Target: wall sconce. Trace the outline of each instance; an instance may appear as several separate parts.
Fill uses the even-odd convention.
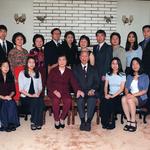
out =
[[[14,18],[17,24],[22,23],[24,24],[26,19],[26,15],[23,13],[20,17],[17,12],[16,14],[15,12],[14,17]]]
[[[43,23],[46,17],[47,16],[36,16],[37,20],[41,21]]]
[[[133,21],[134,20],[133,15],[131,15],[128,17],[127,18],[124,14],[122,17],[122,20],[125,26],[125,24],[131,25]]]
[[[104,18],[107,23],[111,23],[111,21],[113,18],[113,16],[107,17],[108,16],[104,16]]]

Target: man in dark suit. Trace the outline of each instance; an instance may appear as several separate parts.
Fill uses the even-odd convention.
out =
[[[84,97],[79,97],[77,100],[77,105],[79,113],[79,114],[81,121],[80,130],[83,131],[90,131],[91,129],[91,123],[93,116],[95,108],[97,96],[97,93],[99,84],[99,80],[97,71],[94,67],[89,64],[88,65],[89,57],[89,53],[86,51],[82,51],[80,55],[81,64],[78,65],[74,67],[73,72],[74,70],[74,74],[78,82],[81,89],[84,93]],[[87,121],[85,121],[85,100],[87,103]]]
[[[95,57],[95,65],[98,71],[99,79],[100,77],[99,90],[99,96],[100,100],[101,100],[104,94],[104,86],[105,76],[106,74],[109,70],[109,65],[112,58],[113,57],[112,52],[113,52],[112,47],[105,42],[106,34],[107,33],[103,30],[98,30],[96,33],[96,37],[98,44],[93,47],[93,53]]]
[[[58,28],[53,28],[51,32],[52,40],[46,43],[44,47],[44,51],[45,63],[47,71],[47,75],[49,71],[53,68],[57,66],[57,63],[58,57],[60,53],[60,47],[61,43],[60,40],[61,34],[61,30]]]
[[[0,25],[0,62],[3,60],[7,59],[9,51],[12,49],[13,49],[13,44],[10,42],[6,40],[7,32],[7,27],[4,25]]]
[[[144,40],[138,44],[142,47],[143,51],[142,61],[144,70],[148,75],[150,79],[150,66],[149,68],[150,62],[150,25],[146,25],[144,26],[143,26],[142,30],[143,32]],[[150,98],[150,87],[149,85],[148,94],[149,100]],[[150,104],[150,101],[148,101],[149,102]]]

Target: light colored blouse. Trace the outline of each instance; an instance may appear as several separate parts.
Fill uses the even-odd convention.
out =
[[[129,67],[130,67],[130,64],[132,60],[134,57],[138,57],[138,58],[142,59],[142,52],[143,54],[142,49],[140,45],[137,50],[130,50],[126,52],[126,66]]]
[[[106,74],[106,80],[108,80],[109,88],[109,94],[113,95],[114,94],[120,89],[120,87],[121,83],[126,81],[126,75],[124,73],[120,73],[119,75],[114,74],[108,75],[110,74]]]
[[[131,88],[130,86],[131,90],[131,92],[132,94],[140,92],[139,91],[138,84],[138,80],[133,80],[131,84]]]
[[[21,71],[19,74],[18,80],[19,84],[19,91],[26,90],[24,91],[29,92],[29,90],[31,82],[31,77],[27,78],[24,73],[24,71]],[[41,75],[39,72],[39,78],[35,78],[34,75],[32,77],[34,86],[35,94],[37,94],[41,92],[42,90],[42,86]],[[27,96],[21,93],[21,97],[25,97]]]

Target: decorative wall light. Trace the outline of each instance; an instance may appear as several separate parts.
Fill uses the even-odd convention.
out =
[[[107,23],[111,23],[111,21],[113,18],[113,16],[108,16],[110,17],[104,16],[104,18]]]
[[[47,16],[36,16],[37,20],[41,21],[43,23],[46,17]]]
[[[23,13],[20,17],[17,12],[16,14],[15,12],[14,17],[14,18],[17,24],[22,23],[24,24],[26,20],[26,15]]]
[[[125,17],[127,16],[125,15],[122,16],[122,20],[125,26],[125,24],[131,25],[133,21],[134,20],[133,15],[128,16],[130,17]]]

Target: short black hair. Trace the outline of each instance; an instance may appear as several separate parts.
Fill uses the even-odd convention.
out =
[[[84,35],[82,35],[79,40],[79,43],[78,44],[80,48],[80,41],[84,39],[86,40],[88,44],[87,47],[91,46],[90,45],[90,40],[88,36]]]
[[[144,31],[145,28],[149,28],[150,30],[150,25],[145,25],[142,27],[142,31]]]
[[[131,62],[130,65],[131,73],[130,71],[131,76],[134,76],[134,70],[132,69],[132,65],[133,61],[137,61],[140,66],[140,68],[138,72],[138,75],[140,75],[144,73],[143,65],[142,64],[142,60],[140,58],[136,57],[134,57]]]
[[[44,36],[40,34],[35,34],[33,38],[33,45],[35,48],[35,42],[37,38],[41,38],[43,42],[44,45]]]
[[[119,46],[121,42],[121,37],[119,33],[117,32],[113,32],[110,36],[110,43],[111,41],[113,36],[117,36],[119,39]]]
[[[61,30],[58,28],[53,28],[51,31],[51,34],[53,34],[55,30],[56,32],[56,30],[60,32],[61,35]]]
[[[16,38],[20,36],[21,37],[23,38],[23,44],[27,43],[26,42],[26,38],[22,33],[18,32],[14,34],[12,38],[12,41],[15,46],[16,44]]]
[[[7,27],[4,25],[0,25],[0,30],[5,30],[7,33]]]
[[[99,34],[104,34],[105,38],[106,36],[106,32],[103,30],[98,30],[95,35],[97,36]]]
[[[68,35],[72,35],[73,37],[73,44],[76,44],[77,42],[75,38],[75,36],[74,32],[70,31],[67,31],[64,36],[65,40],[66,39]]]

